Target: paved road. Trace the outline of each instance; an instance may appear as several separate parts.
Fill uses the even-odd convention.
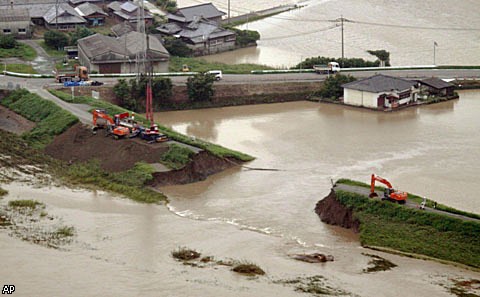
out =
[[[368,197],[370,193],[370,189],[365,187],[355,186],[343,184],[336,184],[333,190],[341,190],[356,193]],[[432,212],[468,221],[473,221],[480,222],[480,220],[473,218],[451,213],[432,208],[426,207],[424,211],[428,212]],[[405,206],[411,208],[419,209],[419,204],[408,199]],[[373,198],[374,199],[381,200],[381,197],[383,197],[383,191],[375,191],[379,197]]]

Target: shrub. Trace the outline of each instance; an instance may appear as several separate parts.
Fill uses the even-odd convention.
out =
[[[69,36],[64,33],[58,31],[54,31],[53,30],[45,32],[44,36],[45,44],[51,48],[53,48],[59,50],[63,49],[63,48],[69,44]]]
[[[128,84],[126,80],[120,80],[114,87],[114,92],[116,96],[120,101],[120,106],[133,111],[140,111],[145,109],[146,87],[148,80],[146,77],[142,77],[138,83],[136,79],[131,79]],[[172,83],[170,78],[158,77],[152,79],[152,85],[153,105],[154,109],[158,109],[169,101],[172,95]]]
[[[202,73],[201,72],[196,74],[192,77],[189,77],[187,81],[187,87],[188,95],[191,101],[209,101],[214,94],[213,84],[215,80],[214,75]]]
[[[352,76],[348,75],[348,76],[340,74],[336,74],[328,77],[325,81],[321,89],[316,93],[323,98],[327,98],[336,100],[343,95],[343,90],[342,85],[346,83],[351,82],[357,79]]]
[[[196,259],[198,259],[201,255],[200,253],[194,250],[186,248],[187,247],[181,247],[171,253],[172,257],[178,260],[184,261],[188,261]]]
[[[4,196],[8,194],[8,191],[0,187],[0,197]]]
[[[367,61],[363,59],[359,58],[335,58],[320,56],[317,57],[310,57],[293,67],[293,69],[312,69],[314,65],[326,65],[330,62],[338,62],[341,66],[345,68],[354,67],[379,67],[379,60],[373,62],[371,61]]]
[[[43,206],[44,204],[40,202],[33,200],[12,200],[7,204],[11,207],[16,208],[27,208],[34,209],[38,206]]]
[[[76,30],[70,33],[70,45],[77,45],[78,40],[89,36],[94,34],[96,33],[92,31],[85,27],[77,27]]]
[[[171,144],[167,153],[165,153],[162,157],[162,163],[164,164],[168,167],[174,169],[179,169],[185,166],[190,160],[190,158],[194,153],[193,151],[183,146],[176,144]]]
[[[11,49],[16,47],[17,46],[17,42],[13,36],[9,35],[4,35],[0,36],[0,48],[7,49]]]
[[[256,41],[260,39],[260,35],[259,32],[251,30],[242,30],[234,28],[227,28],[230,30],[234,31],[236,34],[236,45],[243,47],[251,45],[256,45]]]
[[[235,265],[232,270],[232,271],[243,274],[250,275],[264,275],[265,273],[258,265],[251,263],[242,263]]]
[[[192,55],[193,51],[193,50],[188,47],[186,43],[181,40],[181,39],[173,37],[166,37],[164,40],[164,45],[167,50],[171,55],[181,57],[188,57]]]

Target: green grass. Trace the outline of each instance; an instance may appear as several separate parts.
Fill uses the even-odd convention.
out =
[[[79,121],[77,117],[64,110],[51,101],[46,100],[35,94],[28,92],[27,90],[21,89],[13,92],[2,100],[1,104],[30,120],[36,122],[36,126],[30,131],[23,134],[22,137],[33,146],[39,148],[43,148],[51,142],[55,136],[61,134],[71,126]]]
[[[480,219],[480,215],[478,214],[468,212],[460,210],[441,204],[440,204],[435,201],[430,199],[426,199],[426,206],[430,208],[435,208],[447,212],[477,219]],[[336,183],[349,185],[354,186],[358,186],[366,188],[370,188],[370,185],[365,183],[353,180],[343,178],[336,181]],[[407,200],[412,201],[418,204],[422,203],[424,198],[415,194],[407,193],[408,195]],[[386,187],[379,186],[375,186],[375,190],[383,191]]]
[[[57,50],[46,45],[45,41],[41,40],[37,40],[37,41],[42,48],[47,52],[47,54],[55,58],[62,58],[66,56],[66,52]]]
[[[149,165],[145,163],[138,163],[131,169],[123,172],[111,173],[105,171],[100,167],[99,162],[94,160],[86,163],[77,163],[68,167],[63,167],[57,170],[57,175],[62,176],[63,180],[73,184],[90,185],[126,196],[131,199],[139,202],[148,203],[156,203],[163,202],[167,200],[166,196],[149,188],[144,185],[153,179],[152,173],[154,172],[153,168]]]
[[[236,64],[232,65],[216,62],[209,62],[203,59],[197,58],[193,58],[171,57],[169,64],[169,71],[174,72],[181,72],[182,68],[184,64],[188,65],[191,72],[205,72],[211,70],[220,70],[224,73],[229,74],[247,74],[254,70],[270,70],[275,69],[269,66],[254,64]]]
[[[35,50],[31,47],[27,45],[22,43],[18,43],[16,47],[11,49],[6,49],[0,48],[0,58],[12,58],[14,57],[22,59],[28,61],[34,60],[35,59],[37,55]]]
[[[57,236],[62,237],[70,237],[74,236],[74,227],[72,226],[64,226],[59,228],[58,228],[55,233]]]
[[[0,187],[0,197],[6,196],[8,193],[8,191]]]
[[[159,124],[159,130],[173,140],[194,146],[205,150],[216,156],[223,158],[234,158],[241,161],[250,161],[254,159],[253,157],[243,153],[225,148],[221,146],[190,137],[174,131]],[[110,116],[128,111],[125,109],[105,101],[99,100],[86,96],[78,96],[72,101],[75,103],[83,103],[88,104],[94,109],[105,109]],[[50,93],[67,102],[72,102],[71,95],[58,90],[49,90]],[[136,115],[136,119],[147,124],[146,118],[140,115]]]
[[[6,66],[6,70],[10,72],[23,73],[31,74],[35,74],[39,73],[30,65],[26,64],[7,64]]]
[[[172,169],[178,169],[182,168],[191,160],[191,156],[195,154],[193,151],[185,147],[175,144],[170,144],[168,152],[163,155],[162,158],[161,163]]]
[[[392,203],[369,199],[365,196],[343,191],[336,191],[337,199],[345,206],[352,209],[356,218],[360,220],[360,236],[361,244],[365,246],[376,246],[390,248],[404,252],[419,254],[480,268],[480,222],[465,221],[447,216],[415,209],[408,208]]]
[[[8,202],[8,204],[9,206],[15,208],[27,208],[34,209],[38,206],[44,206],[44,204],[40,202],[33,200],[12,200]]]

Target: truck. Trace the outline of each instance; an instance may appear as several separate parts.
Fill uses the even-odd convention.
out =
[[[326,65],[314,65],[313,68],[316,73],[321,74],[327,74],[340,72],[340,67],[339,63],[335,62],[330,62]]]
[[[61,83],[72,81],[78,82],[81,81],[88,81],[89,79],[88,71],[87,67],[83,66],[76,65],[75,64],[74,69],[61,71],[57,70],[55,72],[55,76],[56,82]]]

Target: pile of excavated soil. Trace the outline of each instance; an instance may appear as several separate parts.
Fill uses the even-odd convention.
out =
[[[334,190],[332,190],[327,197],[321,200],[316,204],[315,211],[318,215],[322,222],[332,225],[340,226],[345,228],[353,229],[357,233],[359,232],[360,222],[356,219],[353,218],[353,211],[342,204],[336,199],[336,195]]]
[[[52,143],[45,148],[45,152],[52,157],[73,163],[97,159],[103,169],[114,172],[127,170],[133,167],[135,163],[142,161],[149,163],[156,163],[160,161],[162,156],[168,149],[168,144],[164,143],[158,143],[150,144],[140,139],[122,139],[116,140],[110,136],[106,137],[104,131],[100,130],[95,136],[88,127],[79,123],[71,127],[67,131],[56,137]]]
[[[0,129],[20,135],[25,132],[29,131],[35,127],[35,123],[28,120],[14,112],[6,108],[7,107],[0,106]]]
[[[154,178],[151,186],[162,186],[180,184],[185,184],[194,182],[204,180],[210,175],[220,172],[226,169],[237,165],[238,161],[231,159],[223,159],[215,156],[205,151],[201,151],[193,156],[191,161],[184,167],[178,170],[174,170],[166,172],[157,172],[153,174]]]

